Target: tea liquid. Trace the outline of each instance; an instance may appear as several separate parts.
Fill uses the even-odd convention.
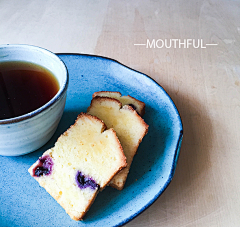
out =
[[[23,115],[30,112],[35,110],[42,106],[52,99],[57,93],[59,89],[59,85],[57,80],[53,74],[47,69],[35,64],[26,62],[18,62],[4,62],[0,63],[0,120],[12,118]]]

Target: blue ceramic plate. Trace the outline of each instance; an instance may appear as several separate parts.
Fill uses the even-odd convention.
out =
[[[164,89],[147,76],[131,69],[113,60],[101,57],[95,56],[71,54],[59,54],[60,58],[64,61],[69,71],[70,79],[66,105],[64,113],[58,128],[52,139],[42,148],[30,154],[18,157],[6,157],[0,156],[1,175],[0,182],[0,226],[6,227],[27,226],[65,226],[72,227],[76,226],[80,227],[85,226],[119,226],[127,223],[147,208],[159,197],[169,184],[174,174],[182,140],[182,123],[178,112],[173,102]],[[39,158],[46,149],[52,147],[58,136],[66,130],[73,123],[80,112],[86,112],[94,92],[103,90],[112,91],[118,91],[125,95],[130,95],[145,102],[146,106],[146,113],[144,116],[145,121],[149,124],[149,131],[140,146],[138,152],[133,161],[127,181],[124,189],[121,191],[108,187],[98,195],[94,203],[85,217],[84,221],[77,222],[70,219],[61,206],[31,177],[27,171],[30,166]]]

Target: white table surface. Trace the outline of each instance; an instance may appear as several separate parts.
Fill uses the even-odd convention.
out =
[[[186,226],[209,227],[218,226],[223,227],[240,226],[240,67],[240,1],[212,0],[149,1],[124,1],[104,0],[100,1],[54,0],[43,1],[37,0],[0,0],[0,44],[30,44],[42,47],[57,53],[80,53],[100,55],[112,58],[155,79],[170,95],[178,108],[182,118],[184,130],[184,138],[177,168],[173,180],[167,189],[153,205],[132,221],[125,225],[129,227],[160,227]],[[201,39],[205,48],[195,48],[191,45],[187,48],[183,48],[184,44],[169,48],[161,47],[161,39],[169,41],[175,39],[183,43],[185,39],[196,40]],[[146,44],[148,40],[157,42],[155,48],[149,46],[136,44]],[[207,46],[205,44],[217,44]]]

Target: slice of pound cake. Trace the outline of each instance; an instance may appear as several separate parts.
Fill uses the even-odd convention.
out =
[[[121,171],[111,180],[110,185],[111,186],[120,190],[122,190],[126,181],[127,177],[134,155],[135,155],[139,145],[146,134],[148,130],[148,126],[135,110],[129,105],[122,106],[122,103],[118,100],[114,98],[96,96],[92,99],[90,107],[88,109],[88,113],[99,118],[104,121],[108,128],[113,128],[116,132],[121,144],[123,148],[124,153],[127,159],[127,167]]]
[[[48,150],[29,168],[29,172],[39,183],[66,211],[73,220],[81,220],[93,202],[99,190],[101,190],[108,184],[115,174],[127,165],[125,156],[121,145],[113,129],[106,130],[106,126],[99,118],[83,113],[81,113],[74,124],[62,135],[58,139],[54,147]]]
[[[136,110],[139,115],[142,116],[145,114],[145,103],[139,100],[135,99],[135,98],[128,95],[129,96],[122,96],[120,92],[104,91],[98,91],[100,92],[95,92],[92,96],[93,98],[97,96],[103,97],[107,97],[114,98],[118,100],[122,103],[123,107],[125,105],[129,105],[135,110]]]

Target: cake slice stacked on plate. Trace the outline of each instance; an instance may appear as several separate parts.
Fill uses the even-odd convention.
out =
[[[58,139],[54,147],[46,151],[38,161],[30,167],[29,172],[39,183],[66,211],[73,220],[81,220],[93,202],[99,190],[102,190],[109,182],[116,173],[126,166],[126,159],[122,150],[122,147],[113,129],[106,130],[105,124],[98,118],[87,114],[81,113],[74,124],[62,135]]]
[[[117,92],[108,92],[97,92],[93,94],[93,98],[87,112],[92,115],[96,116],[102,120],[106,124],[107,128],[112,128],[115,130],[118,137],[123,148],[124,153],[127,159],[127,167],[121,171],[111,180],[110,185],[111,186],[118,189],[118,190],[122,190],[125,184],[129,171],[132,161],[143,138],[146,134],[148,130],[148,126],[139,114],[143,115],[145,110],[145,104],[142,102],[130,96],[121,96],[121,93]]]

